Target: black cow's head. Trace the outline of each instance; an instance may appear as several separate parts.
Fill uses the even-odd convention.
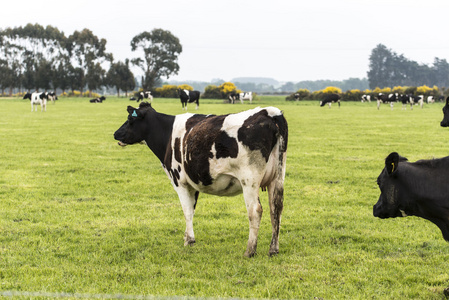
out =
[[[402,208],[403,200],[406,196],[406,191],[402,185],[400,178],[401,174],[400,163],[408,160],[397,153],[393,152],[385,159],[385,166],[380,175],[378,176],[377,183],[381,191],[381,194],[377,203],[373,207],[373,216],[381,218],[391,218],[405,216],[405,212]]]
[[[143,142],[145,137],[146,129],[144,122],[145,117],[148,111],[152,109],[151,104],[146,102],[142,102],[139,106],[139,108],[128,106],[127,110],[129,114],[128,119],[114,134],[114,138],[118,141],[119,146],[124,146]]]
[[[446,105],[444,106],[442,110],[443,110],[443,115],[444,113],[443,119],[440,124],[443,127],[449,127],[449,97],[447,97],[446,101]]]

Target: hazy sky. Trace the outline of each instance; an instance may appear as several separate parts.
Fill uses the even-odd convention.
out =
[[[137,52],[131,52],[130,41],[137,34],[157,28],[168,30],[179,38],[184,50],[179,57],[180,73],[169,79],[210,81],[215,78],[230,80],[235,77],[270,77],[280,81],[293,81],[326,79],[341,80],[353,77],[366,77],[371,50],[380,43],[412,60],[430,65],[436,57],[449,60],[449,36],[448,27],[449,0],[416,1],[412,0],[285,0],[241,0],[161,0],[157,1],[121,0],[79,0],[75,1],[45,0],[8,0],[1,3],[0,28],[23,26],[29,23],[55,26],[68,36],[76,30],[90,29],[97,37],[107,39],[107,51],[113,53],[115,59],[122,60],[138,56]]]

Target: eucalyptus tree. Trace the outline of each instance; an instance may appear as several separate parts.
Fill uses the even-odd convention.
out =
[[[45,72],[52,68],[65,50],[63,46],[65,38],[64,33],[59,31],[58,29],[49,25],[45,27],[38,24],[28,24],[23,27],[8,28],[1,31],[1,54],[0,58],[6,59],[10,67],[14,69],[15,85],[18,82],[20,77],[24,76],[24,83],[28,89],[34,88],[37,89],[41,88],[48,89],[51,85],[51,76]],[[36,75],[39,74],[39,79]]]
[[[178,57],[182,51],[182,47],[178,38],[169,31],[158,29],[154,29],[150,32],[144,32],[134,37],[131,41],[131,50],[135,51],[139,49],[143,51],[143,57],[134,58],[131,62],[142,69],[144,73],[142,83],[143,89],[150,89],[154,87],[156,83],[163,77],[169,78],[172,75],[178,74],[179,68],[178,62]]]
[[[135,80],[134,76],[129,67],[129,61],[128,59],[123,62],[119,61],[111,64],[110,68],[107,73],[106,78],[107,85],[116,88],[117,94],[120,98],[120,90],[125,91],[125,95],[127,96],[127,92],[133,90],[136,86]]]
[[[81,31],[76,31],[66,39],[66,46],[70,59],[70,63],[73,69],[72,75],[77,77],[75,81],[80,85],[76,87],[82,92],[86,84],[94,89],[98,88],[100,85],[100,78],[104,75],[104,70],[101,65],[106,62],[111,62],[113,58],[112,54],[106,52],[106,45],[107,41],[104,39],[100,39],[96,36],[88,29],[84,29]]]

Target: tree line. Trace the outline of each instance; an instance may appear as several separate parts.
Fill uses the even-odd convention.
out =
[[[177,59],[182,50],[179,39],[167,31],[160,29],[155,29],[150,32],[144,32],[135,36],[130,43],[131,50],[144,52],[139,57],[120,61],[115,61],[112,54],[106,51],[107,41],[94,35],[89,29],[84,29],[67,36],[56,27],[48,26],[44,27],[38,24],[28,24],[23,27],[7,28],[0,31],[0,89],[3,95],[8,88],[11,95],[14,88],[24,89],[29,91],[43,89],[43,90],[60,89],[64,92],[68,90],[78,90],[82,93],[86,86],[89,91],[94,91],[103,86],[115,87],[117,92],[134,90],[136,83],[134,75],[130,69],[130,64],[138,67],[143,70],[142,85],[144,89],[152,89],[161,78],[177,74],[179,70]]]
[[[435,57],[432,65],[420,64],[415,61],[408,59],[402,54],[398,54],[384,45],[380,44],[373,49],[369,58],[369,70],[367,73],[370,89],[400,86],[420,86],[422,85],[444,87],[449,87],[449,64],[446,60]]]

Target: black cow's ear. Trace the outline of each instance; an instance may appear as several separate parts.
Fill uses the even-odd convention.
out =
[[[386,158],[385,163],[385,167],[389,175],[390,175],[397,171],[398,167],[399,159],[399,155],[397,152],[393,152]]]

